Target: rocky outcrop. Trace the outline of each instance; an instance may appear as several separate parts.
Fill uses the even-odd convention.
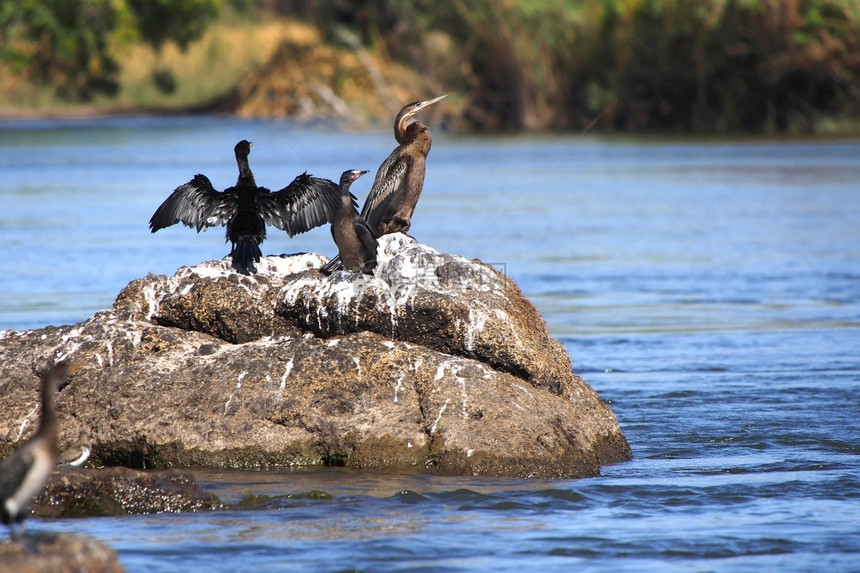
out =
[[[131,283],[120,294],[113,308],[77,325],[0,334],[0,393],[9,397],[0,430],[10,444],[26,436],[35,423],[36,383],[33,368],[69,356],[88,365],[62,392],[59,402],[63,440],[70,443],[84,426],[94,438],[93,463],[139,467],[269,468],[320,463],[465,474],[549,477],[595,476],[601,464],[629,459],[630,451],[611,411],[585,382],[572,374],[570,359],[561,344],[548,336],[544,321],[511,281],[486,264],[436,252],[400,234],[381,237],[379,263],[373,277],[344,272],[326,278],[316,270],[327,259],[312,254],[263,258],[255,276],[236,275],[226,259],[181,269],[172,277],[151,275]]]
[[[77,534],[43,533],[25,535],[22,540],[0,542],[0,569],[16,573],[73,572],[84,571],[102,573],[120,573],[124,570],[119,561],[115,552],[107,546],[91,537]]]
[[[344,273],[327,280],[315,271],[303,272],[281,290],[275,312],[290,325],[323,338],[363,331],[375,332],[390,339],[407,341],[444,354],[475,359],[500,372],[510,373],[534,386],[562,395],[569,395],[573,388],[573,376],[570,360],[562,344],[548,336],[545,322],[512,281],[490,266],[458,257],[438,253],[401,234],[383,238],[385,246],[379,258],[379,268],[371,278]]]
[[[32,514],[41,517],[113,516],[131,514],[166,513],[185,511],[203,511],[220,509],[224,506],[216,496],[202,492],[191,475],[177,470],[155,471],[145,471],[119,467],[87,470],[63,465],[52,473],[43,490],[35,499],[31,507]]]

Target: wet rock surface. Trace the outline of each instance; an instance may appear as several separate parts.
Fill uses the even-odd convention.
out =
[[[6,540],[0,543],[0,570],[18,573],[35,573],[54,572],[58,573],[86,571],[92,573],[119,573],[124,571],[114,551],[102,543],[88,536],[76,534],[43,532],[45,533],[28,534],[18,541]]]
[[[53,472],[43,490],[35,499],[31,507],[32,514],[42,517],[114,516],[118,515],[215,510],[223,507],[219,499],[213,495],[202,492],[191,475],[177,470],[155,471],[143,471],[120,467],[97,469],[83,469],[64,465]]]
[[[94,437],[92,464],[143,467],[269,468],[313,464],[507,476],[562,477],[596,475],[600,465],[629,459],[631,453],[612,413],[590,386],[572,373],[570,360],[561,343],[549,338],[544,321],[511,280],[482,263],[436,252],[398,233],[381,238],[378,271],[371,277],[343,271],[326,278],[316,270],[327,259],[311,254],[263,258],[254,277],[236,275],[226,259],[183,268],[172,277],[151,275],[128,284],[113,307],[80,324],[32,331],[0,333],[0,393],[8,397],[5,418],[0,420],[0,453],[28,435],[37,423],[37,381],[32,369],[64,357],[87,365],[60,394],[61,446],[73,441],[83,426]]]

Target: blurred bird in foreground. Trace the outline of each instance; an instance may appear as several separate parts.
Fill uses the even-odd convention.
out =
[[[0,463],[0,520],[10,527],[10,532],[13,539],[18,539],[24,530],[23,520],[32,501],[42,489],[56,462],[57,430],[56,395],[62,382],[82,368],[81,364],[62,361],[41,375],[41,417],[39,426],[34,436],[12,454]]]

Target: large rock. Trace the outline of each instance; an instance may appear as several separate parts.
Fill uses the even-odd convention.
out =
[[[63,442],[72,442],[83,425],[95,439],[93,462],[141,467],[267,468],[322,463],[466,474],[549,477],[595,476],[601,464],[629,459],[631,452],[610,409],[584,381],[573,375],[570,360],[562,345],[548,336],[545,322],[512,281],[482,263],[439,253],[400,234],[381,237],[378,269],[371,278],[344,271],[325,278],[316,270],[326,258],[311,254],[263,258],[254,277],[235,274],[226,259],[181,269],[172,277],[151,275],[131,283],[120,293],[113,308],[77,325],[0,334],[0,392],[6,401],[0,427],[8,446],[24,437],[34,424],[38,391],[33,368],[69,356],[88,365],[63,391],[59,402]]]
[[[114,551],[104,544],[88,536],[76,534],[42,533],[25,535],[21,541],[8,540],[0,543],[0,570],[18,573],[70,572],[117,573],[124,571]]]

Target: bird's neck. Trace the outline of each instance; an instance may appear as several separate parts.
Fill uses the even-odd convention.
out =
[[[412,148],[425,157],[428,155],[432,144],[432,138],[429,131],[423,131],[414,138],[412,142]]]
[[[256,186],[254,176],[250,168],[247,158],[238,157],[237,161],[239,169],[239,173],[238,184],[242,184]]]
[[[410,118],[409,116],[400,116],[395,120],[394,130],[395,140],[402,145],[408,143],[411,138],[408,132],[408,122]]]
[[[47,439],[52,449],[56,449],[57,429],[56,397],[58,386],[58,381],[54,373],[49,373],[42,385],[42,407],[40,424],[37,432],[37,436]]]
[[[395,130],[395,136],[398,142],[402,146],[417,147],[418,151],[426,155],[429,150],[431,143],[431,139],[429,131],[422,123],[415,121],[406,126],[400,131]]]
[[[346,215],[353,212],[357,212],[357,206],[355,201],[348,189],[347,185],[342,191],[341,200],[343,208],[342,213]]]

